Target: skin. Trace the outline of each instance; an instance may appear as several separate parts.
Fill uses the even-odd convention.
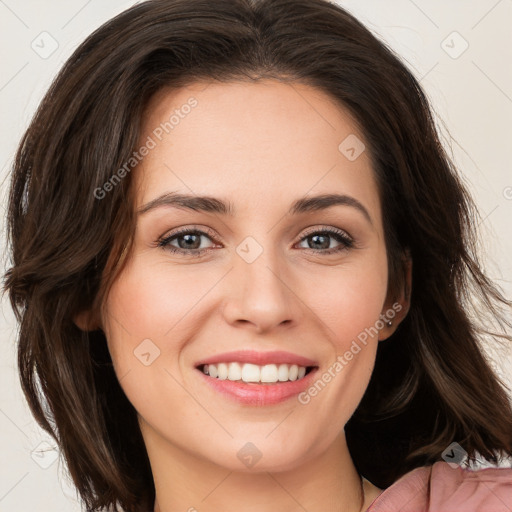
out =
[[[133,248],[128,263],[108,293],[101,322],[120,384],[138,413],[141,430],[148,452],[156,487],[155,511],[291,512],[304,509],[312,512],[365,510],[382,491],[366,480],[362,499],[360,479],[347,449],[344,427],[361,400],[372,373],[378,343],[391,335],[407,312],[406,294],[392,301],[387,292],[387,258],[377,186],[367,151],[351,162],[337,147],[351,133],[365,141],[352,117],[323,92],[306,85],[269,80],[252,83],[241,82],[198,84],[177,90],[164,89],[152,98],[143,121],[141,143],[192,96],[199,102],[142,160],[133,175],[137,189],[136,210],[167,191],[212,196],[233,203],[236,217],[164,206],[139,214]],[[397,302],[403,307],[390,328],[385,325],[320,393],[303,406],[295,397],[273,406],[240,405],[206,386],[194,366],[199,360],[228,350],[249,349],[261,351],[284,350],[317,360],[320,375],[350,348],[352,341]],[[171,253],[168,248],[156,246],[156,241],[180,227],[212,230],[213,236],[201,236],[201,248],[208,249],[199,257]],[[356,208],[344,205],[293,215],[285,214],[295,199],[323,193],[349,194],[367,209],[371,222]],[[355,246],[326,256],[324,246],[315,246],[311,235],[328,228],[343,230],[354,239]],[[250,235],[264,250],[254,262],[248,264],[235,250]],[[236,455],[250,441],[263,456],[253,467],[246,467]],[[160,355],[147,367],[134,356],[134,351],[145,339],[151,339],[150,353]],[[328,249],[344,245],[333,236],[326,240]],[[176,248],[185,247],[182,237],[170,243]]]

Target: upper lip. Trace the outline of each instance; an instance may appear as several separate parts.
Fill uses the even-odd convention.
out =
[[[316,362],[308,358],[299,355],[284,351],[271,351],[261,352],[250,350],[238,350],[214,355],[198,362],[194,365],[197,367],[207,364],[225,363],[230,362],[250,363],[261,366],[268,364],[294,364],[305,367],[312,366],[317,366]]]

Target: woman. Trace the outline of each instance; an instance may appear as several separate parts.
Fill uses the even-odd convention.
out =
[[[497,324],[493,337],[511,341],[501,307],[511,304],[481,270],[476,256],[475,207],[441,146],[426,99],[417,82],[392,52],[347,12],[323,0],[231,1],[151,0],[134,6],[98,29],[75,51],[48,92],[20,145],[14,166],[8,218],[12,261],[5,284],[20,323],[19,363],[22,386],[36,420],[57,439],[87,510],[159,511],[304,510],[312,511],[457,510],[507,510],[512,508],[512,469],[466,470],[478,455],[494,463],[512,454],[512,412],[504,384],[495,376],[478,344],[485,330],[476,321],[469,293]]]

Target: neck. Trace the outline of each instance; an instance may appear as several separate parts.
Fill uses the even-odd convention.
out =
[[[284,471],[258,471],[256,466],[249,471],[239,472],[222,467],[172,445],[152,431],[145,430],[144,436],[153,473],[156,495],[155,512],[195,511],[208,512],[236,512],[240,511],[295,512],[300,509],[310,512],[358,512],[366,510],[361,478],[356,469],[350,456],[343,431],[327,450],[303,463],[299,463],[292,469]]]

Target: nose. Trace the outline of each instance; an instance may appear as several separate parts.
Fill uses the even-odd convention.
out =
[[[266,250],[252,263],[247,262],[237,254],[234,258],[234,269],[229,273],[230,277],[227,287],[226,297],[223,308],[223,314],[226,321],[233,326],[248,325],[257,333],[263,333],[271,330],[279,326],[290,326],[297,322],[300,312],[300,301],[293,291],[293,284],[285,277],[290,274],[284,271],[284,262],[279,262],[272,251]]]

